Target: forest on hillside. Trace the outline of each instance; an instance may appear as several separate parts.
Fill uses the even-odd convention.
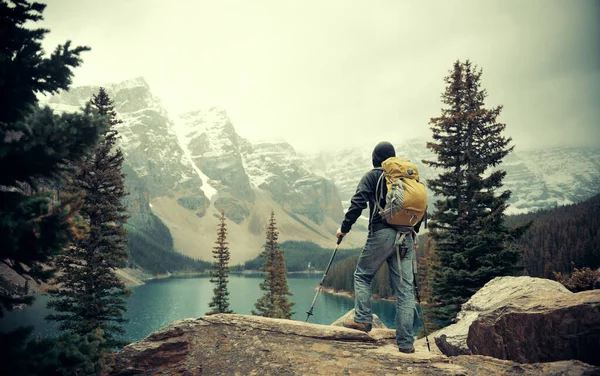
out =
[[[587,267],[595,269],[600,267],[600,195],[597,195],[583,202],[537,212],[506,217],[506,224],[511,227],[533,220],[532,226],[517,243],[522,253],[524,274],[536,277],[553,278],[553,272],[568,273],[572,272],[574,267],[578,268]]]
[[[173,241],[170,231],[158,217],[150,213],[145,221],[141,221],[134,224],[130,223],[126,226],[127,230],[127,245],[130,256],[128,263],[130,267],[138,267],[153,274],[163,274],[176,272],[201,272],[211,268],[211,263],[206,261],[194,259],[178,252],[174,250]]]
[[[287,241],[280,244],[280,248],[284,251],[284,258],[286,267],[289,272],[314,271],[324,271],[332,255],[333,249],[326,249],[321,247],[314,243],[306,241]],[[262,257],[258,256],[253,259],[245,262],[244,264],[232,266],[231,271],[255,271],[260,269],[264,262]],[[337,251],[332,265],[336,265],[351,257],[356,256],[360,253],[360,249],[345,249],[341,247]]]

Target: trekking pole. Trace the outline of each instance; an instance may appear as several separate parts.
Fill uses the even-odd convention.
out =
[[[424,309],[421,303],[419,290],[418,287],[416,275],[416,274],[413,267],[413,277],[415,292],[415,293],[419,307],[420,306],[422,312],[420,315],[418,309],[417,312],[421,317],[422,322],[423,320],[423,327],[426,340],[426,343],[429,351],[431,351],[427,331],[425,319],[424,314]]]
[[[305,313],[307,313],[307,317],[305,321],[306,322],[308,322],[308,320],[313,313],[313,309],[318,296],[331,265],[333,261],[338,248],[340,243],[342,242],[343,237],[339,237],[335,246],[334,251],[329,261],[328,265],[322,278],[316,293],[309,310]]]

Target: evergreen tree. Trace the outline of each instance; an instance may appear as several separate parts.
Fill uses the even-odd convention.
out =
[[[519,252],[507,243],[517,238],[525,231],[526,226],[511,230],[504,226],[505,211],[511,191],[498,192],[506,172],[500,169],[491,172],[513,148],[508,146],[511,140],[501,135],[506,125],[496,122],[503,106],[488,109],[483,106],[487,93],[480,88],[481,72],[468,60],[463,63],[459,61],[455,62],[453,69],[445,80],[447,87],[442,96],[445,107],[440,117],[431,120],[434,141],[426,144],[437,156],[437,161],[422,161],[428,165],[442,170],[438,178],[427,181],[429,188],[440,198],[436,203],[430,230],[439,264],[435,271],[432,288],[432,302],[435,306],[431,313],[434,319],[445,322],[453,319],[463,303],[487,282],[497,276],[512,275],[518,272]]]
[[[265,278],[260,287],[264,292],[263,296],[255,303],[256,311],[252,310],[252,314],[266,317],[290,319],[294,313],[290,308],[295,304],[288,301],[288,296],[292,295],[288,288],[287,279],[287,271],[284,260],[284,252],[277,244],[278,234],[274,212],[271,212],[270,222],[266,232],[266,242],[261,256],[266,260],[261,268],[261,273]]]
[[[8,333],[0,333],[0,342],[4,348],[0,355],[0,375],[39,376],[67,376],[98,375],[106,365],[110,363],[110,358],[103,353],[102,348],[105,340],[101,334],[97,333],[82,336],[72,333],[65,333],[56,338],[43,338],[29,339],[33,327],[21,328]]]
[[[230,257],[230,255],[226,239],[227,232],[224,212],[222,212],[217,232],[217,236],[216,245],[213,249],[213,256],[215,261],[210,272],[211,277],[212,277],[210,281],[215,284],[213,299],[208,306],[214,308],[206,314],[209,315],[220,313],[233,313],[233,311],[228,308],[229,304],[228,299],[229,293],[227,289],[228,282],[229,268],[228,264]]]
[[[89,224],[89,232],[86,237],[76,240],[66,253],[58,257],[56,263],[61,273],[56,279],[57,285],[48,292],[54,299],[48,302],[48,306],[59,313],[49,315],[47,319],[60,322],[60,328],[84,336],[101,330],[107,341],[106,346],[110,347],[120,344],[113,335],[125,332],[120,325],[124,322],[123,313],[126,309],[125,297],[130,293],[114,271],[127,259],[125,223],[127,219],[126,209],[122,201],[126,193],[124,187],[124,176],[121,170],[124,157],[122,151],[114,145],[118,137],[115,126],[121,122],[116,117],[113,104],[103,88],[91,100],[94,111],[106,118],[110,125],[93,153],[76,164],[76,171],[65,189],[69,192],[84,191],[85,201],[80,212]]]
[[[82,113],[67,113],[56,116],[49,107],[39,108],[36,95],[49,94],[68,89],[71,83],[72,69],[81,64],[80,54],[90,48],[82,47],[71,48],[70,42],[58,46],[50,57],[45,57],[41,42],[48,30],[24,27],[41,20],[45,5],[22,0],[0,1],[0,103],[2,107],[0,117],[0,261],[25,278],[41,282],[46,282],[53,272],[41,267],[85,231],[85,225],[76,214],[83,203],[80,195],[56,195],[53,190],[69,168],[69,161],[77,161],[96,144],[100,132],[105,126],[103,119],[86,110]],[[0,276],[0,317],[15,304],[32,302],[32,297],[23,297],[16,286]]]

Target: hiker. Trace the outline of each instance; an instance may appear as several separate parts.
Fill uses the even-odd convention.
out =
[[[418,232],[422,221],[422,217],[412,226],[391,225],[380,215],[377,203],[382,209],[385,205],[387,190],[385,179],[379,179],[383,173],[382,163],[391,157],[396,157],[395,150],[392,144],[388,142],[381,142],[375,146],[372,155],[372,163],[374,168],[365,174],[360,181],[344,219],[336,234],[338,238],[345,236],[366,207],[369,206],[369,214],[368,237],[360,255],[354,275],[355,305],[355,316],[344,322],[342,326],[367,332],[372,329],[371,290],[372,280],[383,263],[387,261],[392,289],[396,297],[396,341],[400,352],[407,353],[414,353],[414,342],[413,323],[415,311],[415,303],[413,289],[413,263],[415,259],[414,249],[415,233]],[[403,255],[398,257],[395,250],[399,245]],[[398,266],[399,257],[401,266],[401,279]],[[380,198],[376,204],[376,195]]]

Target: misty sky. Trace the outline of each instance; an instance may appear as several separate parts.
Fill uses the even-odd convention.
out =
[[[76,45],[89,45],[93,50],[84,54],[84,65],[75,71],[74,85],[102,85],[143,75],[171,115],[215,105],[226,109],[239,134],[253,141],[263,139],[284,139],[302,151],[370,144],[383,140],[399,141],[405,136],[430,137],[429,119],[440,114],[443,79],[455,60],[469,58],[483,69],[483,86],[488,92],[487,106],[505,105],[500,121],[507,124],[506,135],[513,137],[517,150],[558,146],[600,146],[600,0],[455,1],[266,1],[50,0],[42,26],[52,29],[43,43],[47,52],[70,38]]]

